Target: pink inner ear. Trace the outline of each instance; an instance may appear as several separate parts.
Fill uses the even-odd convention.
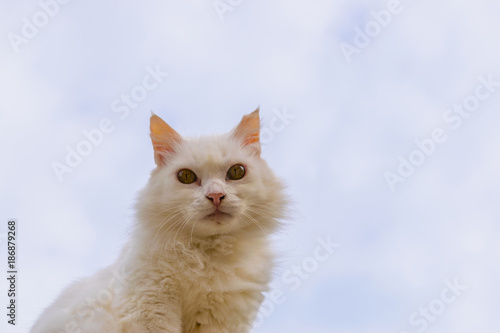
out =
[[[183,139],[181,137],[175,130],[159,117],[155,115],[152,115],[150,121],[150,129],[151,133],[150,135],[152,140],[153,148],[155,152],[155,160],[157,164],[164,163],[163,153],[172,152],[174,151],[174,146],[179,143]]]
[[[253,112],[249,114],[244,116],[234,131],[234,135],[242,140],[244,145],[247,145],[259,142],[260,138],[260,125],[259,108]]]

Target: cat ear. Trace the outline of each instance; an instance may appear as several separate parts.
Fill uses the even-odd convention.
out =
[[[243,117],[238,125],[232,132],[232,136],[241,141],[243,146],[247,146],[255,151],[259,156],[261,151],[260,138],[260,125],[259,106],[255,111],[251,113],[244,116]]]
[[[150,128],[151,134],[150,134],[153,146],[154,152],[154,156],[156,164],[160,166],[165,164],[165,158],[169,153],[173,153],[175,146],[179,144],[182,140],[181,136],[161,118],[153,113],[150,119]]]

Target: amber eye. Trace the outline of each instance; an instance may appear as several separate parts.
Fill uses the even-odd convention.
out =
[[[192,171],[188,169],[183,169],[178,172],[177,177],[180,182],[185,184],[189,184],[194,183],[197,179],[197,178],[196,174]]]
[[[238,180],[243,178],[245,174],[245,167],[240,164],[236,164],[232,166],[231,166],[228,171],[227,174],[228,179],[233,180]]]

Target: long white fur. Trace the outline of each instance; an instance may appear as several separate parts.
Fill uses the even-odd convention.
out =
[[[154,170],[146,187],[138,196],[136,224],[130,239],[116,262],[93,276],[74,283],[42,314],[32,329],[32,333],[160,332],[165,333],[242,333],[249,332],[270,280],[273,263],[273,257],[267,238],[279,225],[278,219],[282,218],[285,205],[283,186],[254,147],[245,145],[233,132],[224,135],[199,138],[183,138],[173,153],[165,156],[165,165]],[[231,218],[223,220],[221,224],[203,218],[213,210],[213,204],[205,197],[210,186],[222,190],[225,196],[220,208],[231,214]],[[201,182],[187,185],[179,182],[176,175],[181,168],[189,168],[196,173]],[[241,180],[231,181],[226,179],[226,173],[230,166],[237,163],[244,165],[247,173]]]

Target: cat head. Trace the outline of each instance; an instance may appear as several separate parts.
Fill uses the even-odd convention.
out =
[[[282,218],[285,203],[282,184],[261,157],[259,109],[243,117],[234,129],[223,135],[194,138],[184,138],[157,115],[152,115],[150,122],[151,135],[154,151],[154,158],[157,166],[152,174],[148,185],[142,193],[138,206],[139,218],[160,237],[178,237],[182,235],[190,237],[206,237],[215,235],[244,233],[267,234],[278,228],[278,219]]]

